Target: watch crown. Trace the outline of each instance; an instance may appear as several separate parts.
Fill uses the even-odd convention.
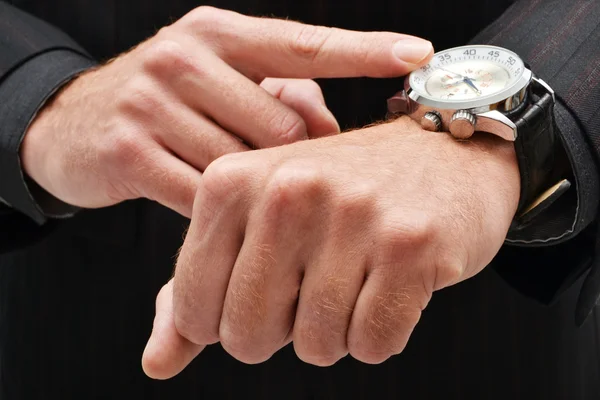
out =
[[[430,111],[425,113],[421,119],[421,125],[423,129],[434,132],[439,132],[442,126],[441,119],[441,115],[436,111]]]
[[[404,90],[397,93],[387,101],[388,108],[388,112],[392,114],[410,114],[412,111],[411,106],[411,102]]]
[[[459,110],[454,113],[452,117],[449,125],[450,133],[455,137],[459,139],[466,139],[470,138],[473,134],[475,130],[476,118],[473,114],[465,110]]]

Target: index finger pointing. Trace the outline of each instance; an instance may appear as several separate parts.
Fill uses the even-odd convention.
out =
[[[224,60],[244,74],[255,79],[268,77],[306,78],[351,77],[365,76],[372,77],[390,77],[404,75],[429,61],[433,53],[433,47],[429,41],[412,36],[389,32],[362,32],[302,24],[294,21],[249,17],[234,12],[205,7],[201,7],[184,17],[185,24],[197,38],[207,44]]]

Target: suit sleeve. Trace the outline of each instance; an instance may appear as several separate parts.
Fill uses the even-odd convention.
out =
[[[44,22],[0,0],[0,252],[13,248],[32,240],[49,227],[41,228],[47,221],[48,217],[66,217],[74,213],[75,209],[53,198],[25,176],[21,167],[19,151],[24,135],[38,111],[55,92],[80,73],[90,68],[95,64],[91,57],[66,34]]]
[[[527,296],[549,303],[580,278],[587,274],[576,312],[578,323],[582,323],[595,304],[600,292],[599,263],[596,259],[599,237],[596,220],[599,206],[599,176],[597,162],[600,148],[600,0],[576,0],[572,1],[552,0],[521,0],[516,2],[496,21],[476,37],[473,42],[497,45],[511,49],[517,53],[530,65],[533,72],[547,82],[556,92],[555,118],[563,148],[568,156],[571,171],[569,177],[575,184],[570,192],[516,240],[508,241],[492,265],[512,285]]]

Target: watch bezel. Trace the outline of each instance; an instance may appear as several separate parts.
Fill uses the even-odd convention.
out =
[[[510,86],[488,97],[465,100],[460,100],[446,101],[439,99],[433,99],[423,95],[413,88],[410,83],[412,72],[405,81],[405,89],[408,97],[412,100],[422,105],[438,109],[476,109],[479,111],[483,111],[499,109],[505,111],[509,111],[519,105],[523,99],[525,92],[525,88],[530,84],[533,74],[525,65],[521,58],[514,52],[505,48],[497,46],[479,45],[472,45],[468,46],[460,46],[444,50],[435,54],[434,56],[445,53],[462,49],[479,48],[499,49],[516,57],[523,63],[523,72],[517,80]]]

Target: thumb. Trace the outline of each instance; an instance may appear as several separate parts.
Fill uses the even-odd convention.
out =
[[[152,333],[144,351],[142,358],[142,367],[146,375],[151,378],[163,380],[171,378],[179,373],[206,347],[202,345],[197,345],[180,336],[176,329],[173,316],[173,305],[172,301],[173,293],[173,280],[170,280],[161,290],[158,295],[156,301],[156,315],[154,321]]]

